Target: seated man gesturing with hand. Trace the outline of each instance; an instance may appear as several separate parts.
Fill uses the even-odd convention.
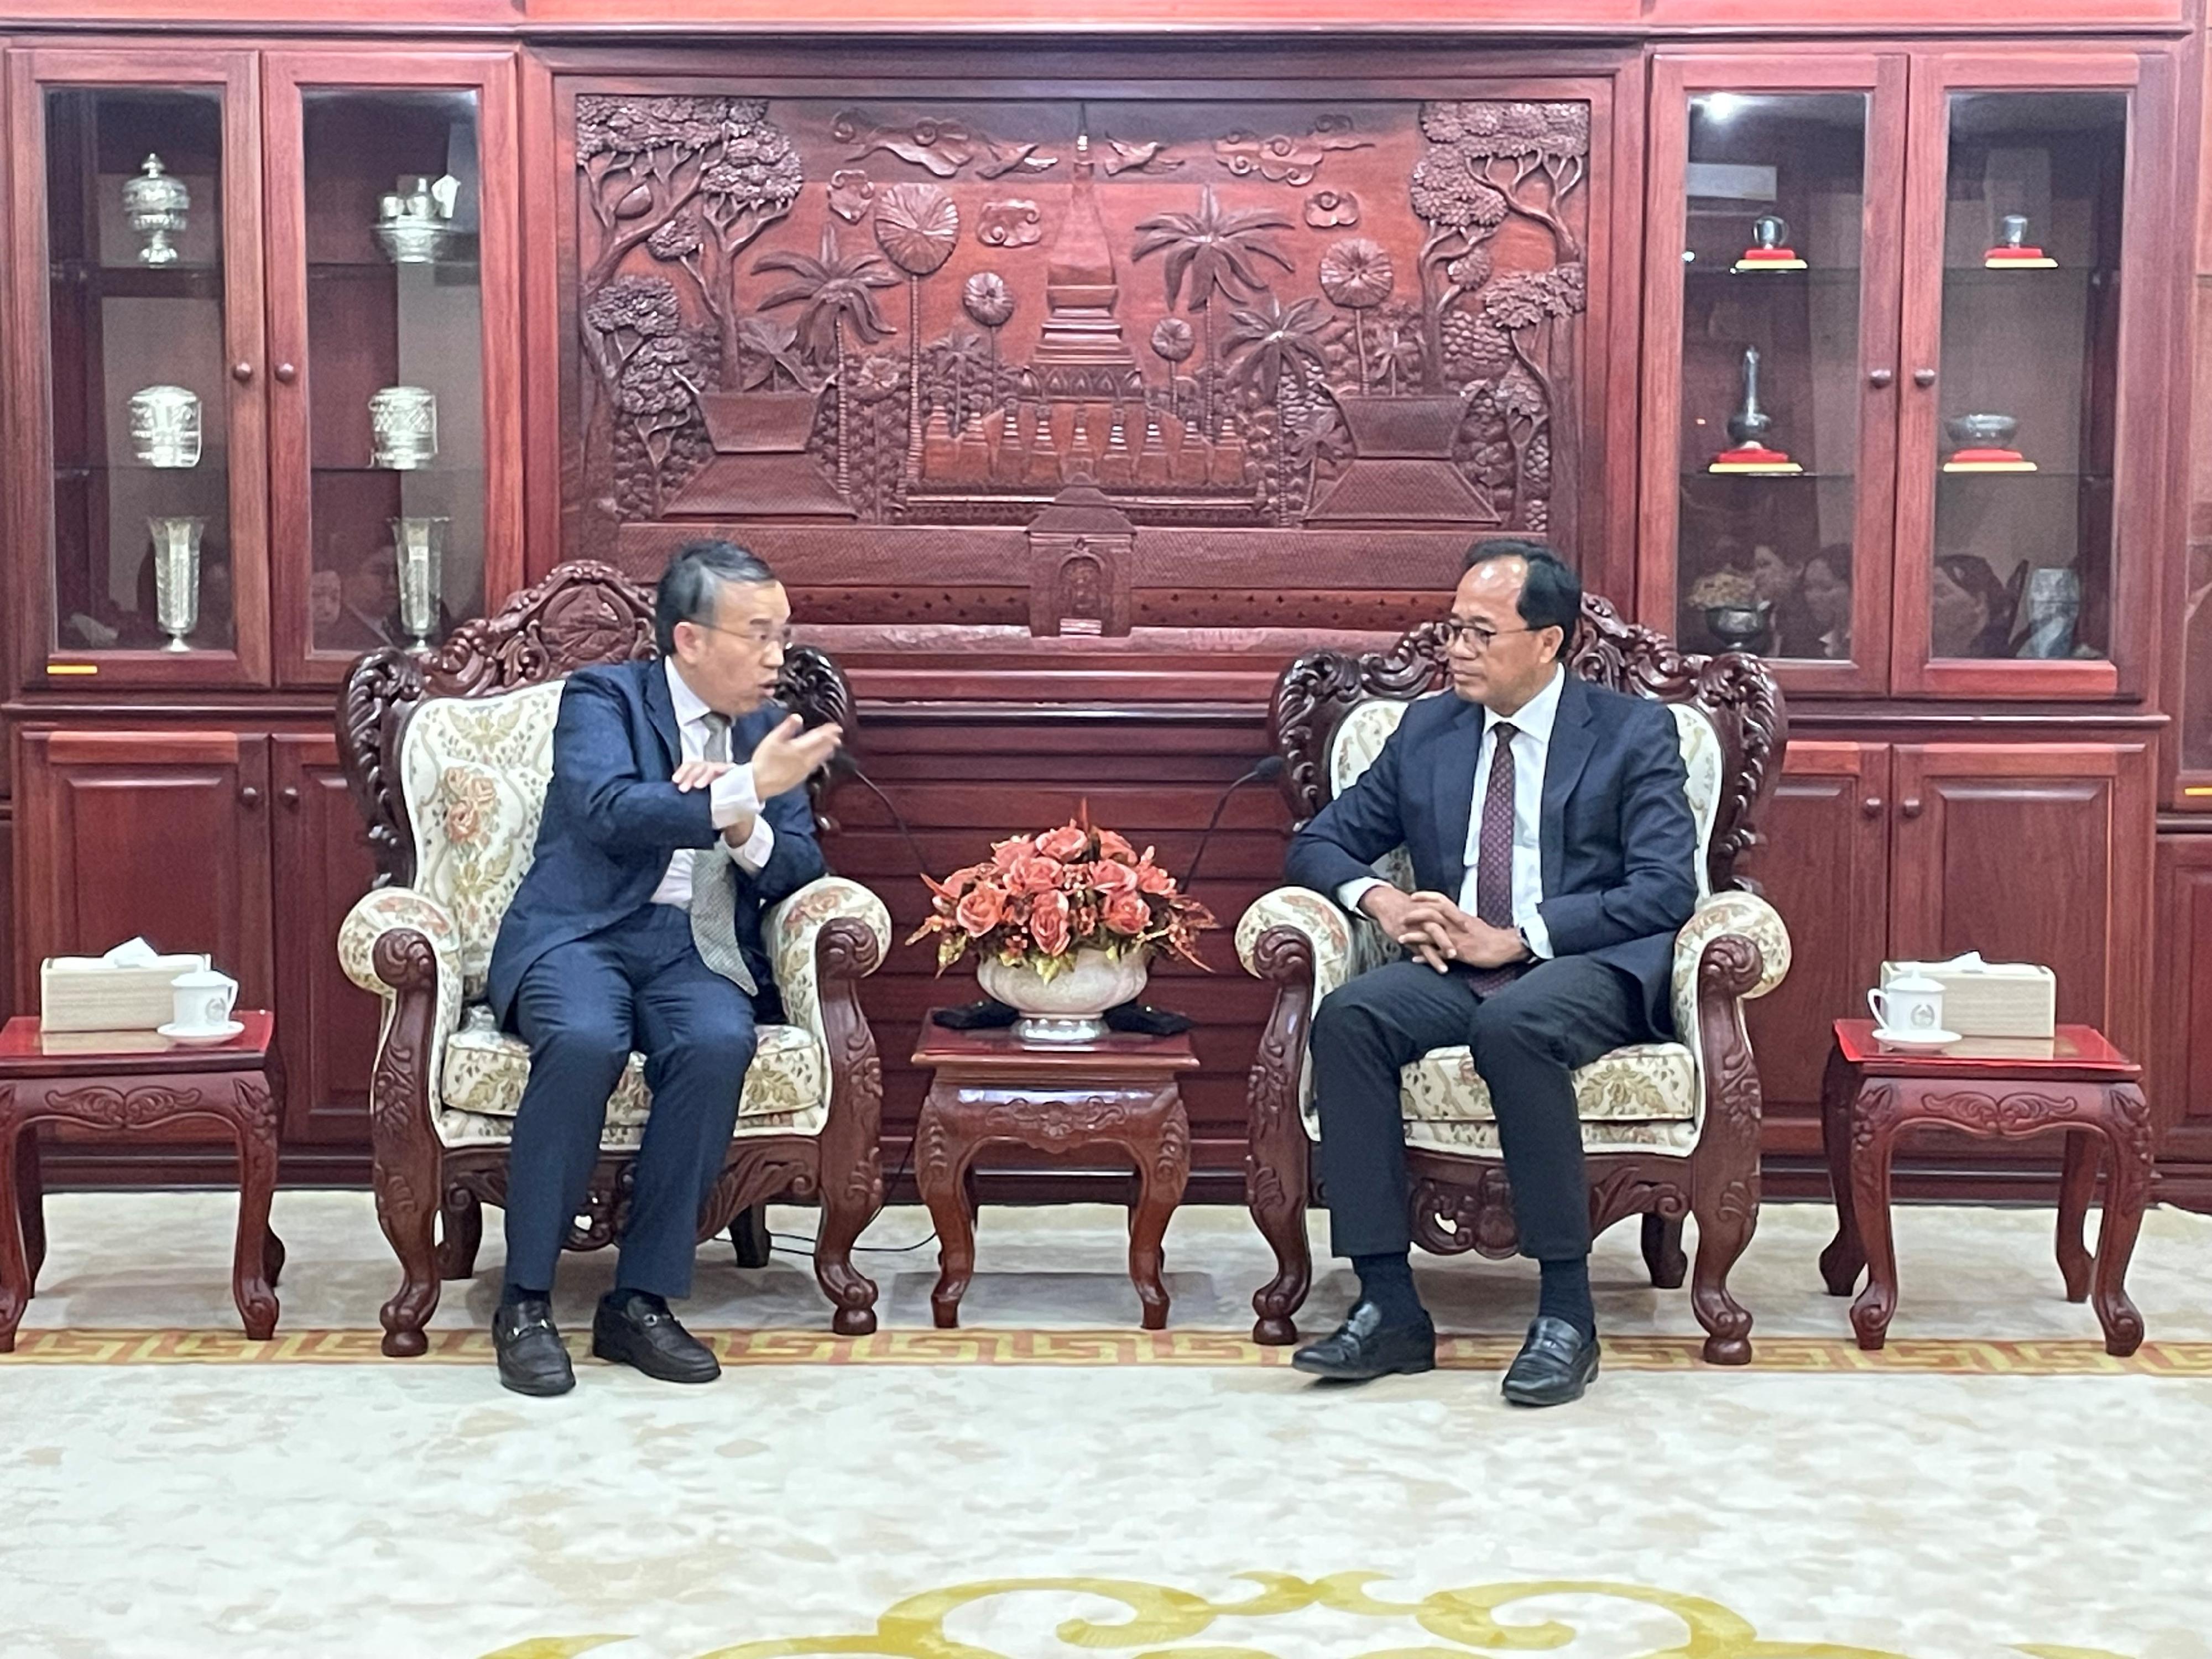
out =
[[[1473,547],[1448,622],[1451,695],[1415,701],[1370,768],[1293,838],[1287,875],[1370,915],[1410,952],[1407,958],[1358,975],[1322,1000],[1310,1046],[1322,1136],[1317,1157],[1336,1252],[1355,1263],[1362,1295],[1341,1328],[1293,1356],[1298,1370],[1349,1381],[1433,1367],[1435,1335],[1409,1273],[1409,1187],[1401,1118],[1400,1068],[1432,1049],[1467,1043],[1495,1112],[1522,1250],[1541,1264],[1540,1312],[1503,1385],[1515,1404],[1550,1405],[1579,1397],[1597,1369],[1598,1350],[1587,1269],[1589,1203],[1571,1072],[1615,1047],[1669,1035],[1672,939],[1693,910],[1695,834],[1674,722],[1664,705],[1598,688],[1566,672],[1561,661],[1580,613],[1581,587],[1574,574],[1539,544],[1502,538]],[[1373,861],[1403,844],[1423,890],[1408,895],[1374,878]]]
[[[592,1352],[670,1382],[705,1382],[720,1373],[714,1354],[682,1328],[665,1301],[690,1292],[698,1215],[723,1164],[755,1043],[756,1007],[775,996],[761,933],[763,910],[824,873],[804,783],[842,742],[835,724],[808,731],[771,701],[790,634],[788,597],[765,562],[727,542],[703,541],[680,549],[659,580],[654,615],[659,659],[583,668],[565,683],[555,735],[552,773],[532,863],[504,918],[487,975],[494,1015],[529,1042],[532,1061],[509,1146],[506,1281],[493,1329],[501,1382],[520,1393],[555,1395],[574,1387],[573,1371],[550,1314],[550,1293],[564,1233],[586,1198],[609,1097],[633,1050],[643,1051],[653,1102],[637,1158],[615,1285],[593,1317]]]

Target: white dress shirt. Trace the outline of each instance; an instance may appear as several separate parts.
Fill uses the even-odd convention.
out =
[[[708,786],[711,821],[719,830],[751,817],[755,826],[743,846],[728,849],[728,855],[750,873],[763,868],[774,851],[773,829],[763,813],[750,764],[738,764]],[[707,717],[712,711],[684,679],[673,659],[664,659],[664,668],[678,723],[684,761],[704,759],[708,733]],[[651,901],[688,910],[691,901],[693,860],[699,854],[694,848],[676,849]],[[715,848],[705,849],[711,857],[728,845],[718,841]]]
[[[1511,885],[1513,920],[1536,958],[1549,958],[1553,954],[1548,931],[1538,908],[1543,898],[1540,826],[1545,769],[1564,683],[1564,670],[1557,669],[1549,683],[1510,718],[1485,709],[1463,855],[1466,868],[1459,899],[1460,908],[1471,915],[1476,913],[1483,803],[1497,740],[1494,727],[1506,720],[1515,727],[1513,744],[1515,798]],[[1364,892],[1382,883],[1375,878],[1362,878],[1343,884],[1336,895],[1346,909],[1357,912]]]

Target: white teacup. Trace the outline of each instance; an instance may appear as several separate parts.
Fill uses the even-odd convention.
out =
[[[1925,975],[1904,974],[1889,980],[1881,988],[1868,992],[1868,1005],[1877,1022],[1878,1031],[1904,1036],[1915,1036],[1942,1030],[1942,1005],[1944,988],[1942,983]]]
[[[173,980],[173,1030],[185,1034],[202,1034],[221,1030],[229,1024],[240,987],[235,980],[210,968],[190,971]]]

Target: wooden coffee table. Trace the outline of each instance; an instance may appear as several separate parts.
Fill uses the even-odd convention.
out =
[[[994,1145],[1012,1145],[1058,1155],[1100,1146],[1117,1149],[1133,1160],[1141,1190],[1130,1219],[1129,1271],[1141,1303],[1144,1329],[1164,1328],[1170,1301],[1162,1279],[1164,1233],[1188,1180],[1189,1128],[1176,1078],[1200,1065],[1186,1034],[1166,1038],[1117,1033],[1084,1046],[1024,1044],[1006,1030],[955,1031],[926,1019],[913,1061],[935,1073],[915,1128],[916,1179],[940,1239],[940,1275],[931,1297],[935,1326],[953,1328],[975,1266],[973,1218],[966,1193],[967,1175],[979,1151]]]
[[[244,1030],[226,1042],[197,1045],[176,1043],[152,1033],[44,1034],[35,1016],[13,1018],[0,1030],[0,1352],[9,1352],[46,1252],[36,1124],[54,1121],[136,1135],[191,1118],[220,1121],[229,1129],[239,1148],[240,1202],[233,1270],[233,1291],[249,1340],[265,1340],[273,1334],[280,1307],[273,1290],[284,1259],[283,1246],[267,1224],[277,1165],[283,1082],[269,1012],[243,1011],[234,1016]]]
[[[1869,1279],[1849,1315],[1862,1349],[1881,1349],[1897,1302],[1897,1277],[1889,1212],[1892,1156],[1899,1132],[1911,1123],[1940,1123],[1978,1135],[2015,1139],[2063,1132],[2066,1140],[2057,1213],[2057,1257],[2069,1301],[2093,1300],[2111,1354],[2130,1355],[2143,1340],[2143,1321],[2124,1291],[2124,1276],[2152,1184],[2154,1153],[2148,1110],[2138,1084],[2141,1069],[2092,1027],[2061,1024],[2050,1040],[1962,1039],[1939,1054],[1918,1054],[1887,1050],[1875,1042],[1870,1019],[1838,1020],[1823,1089],[1823,1135],[1838,1214],[1838,1233],[1819,1259],[1826,1289],[1834,1296],[1849,1295],[1863,1266]],[[2083,1222],[2098,1178],[2100,1148],[2108,1152],[2103,1215],[2094,1261],[2083,1246]]]

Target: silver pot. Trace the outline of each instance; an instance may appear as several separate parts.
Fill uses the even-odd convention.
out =
[[[143,387],[129,398],[129,425],[136,457],[143,465],[159,469],[187,469],[196,466],[201,459],[203,434],[201,399],[190,389],[168,384]]]
[[[428,465],[438,453],[435,396],[424,387],[398,385],[379,389],[371,396],[372,465],[396,470],[416,470]]]

